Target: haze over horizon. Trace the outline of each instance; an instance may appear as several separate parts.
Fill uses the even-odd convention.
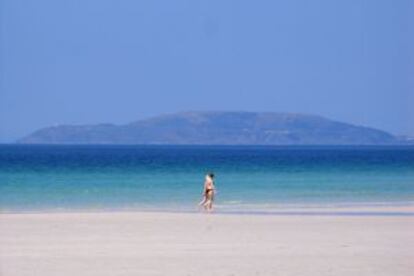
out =
[[[381,0],[347,1],[260,1],[254,3],[247,1],[138,1],[93,0],[75,1],[51,0],[24,1],[3,0],[0,5],[0,143],[13,142],[37,129],[58,124],[85,124],[106,123],[123,124],[161,114],[193,110],[253,111],[290,112],[320,115],[334,120],[381,129],[396,135],[414,135],[414,50],[414,37],[410,34],[414,25],[414,3],[408,0],[394,1]]]

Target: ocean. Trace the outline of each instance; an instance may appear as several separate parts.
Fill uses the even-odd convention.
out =
[[[412,204],[414,200],[414,146],[208,146],[112,145],[0,145],[0,212],[25,212],[73,210],[152,210],[195,211],[200,200],[205,173],[211,171],[216,175],[215,183],[217,190],[215,202],[217,211],[253,211],[283,208],[290,206],[322,206],[391,205]]]

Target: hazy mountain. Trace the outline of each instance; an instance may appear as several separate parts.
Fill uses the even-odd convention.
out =
[[[244,144],[257,145],[284,145],[303,144],[308,145],[312,144],[317,145],[325,144],[329,145],[360,144],[388,144],[399,143],[398,139],[389,133],[376,129],[348,124],[327,119],[320,116],[286,113],[229,112],[184,112],[174,114],[158,116],[124,125],[101,124],[95,125],[63,125],[41,129],[19,140],[18,143],[67,144],[218,144],[227,145],[231,144],[240,145]]]

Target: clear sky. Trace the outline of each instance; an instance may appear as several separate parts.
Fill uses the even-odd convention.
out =
[[[157,114],[191,110],[285,111],[318,114],[334,119],[383,129],[396,134],[414,134],[414,0],[369,0],[284,1],[172,0],[1,0],[0,113],[0,142],[10,142],[39,128],[58,124],[125,123]]]

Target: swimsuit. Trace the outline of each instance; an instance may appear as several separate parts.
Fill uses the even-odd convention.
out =
[[[212,201],[213,197],[213,190],[215,189],[211,188],[207,188],[205,194],[206,194],[206,198],[209,199],[211,199]]]

